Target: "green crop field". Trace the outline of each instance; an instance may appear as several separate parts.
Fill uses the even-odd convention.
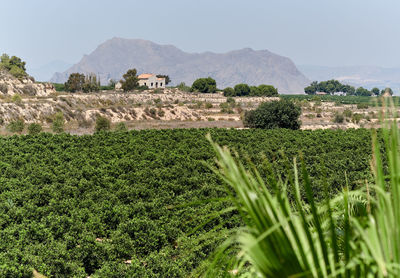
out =
[[[223,182],[212,170],[215,154],[205,135],[210,133],[214,141],[235,150],[249,168],[251,160],[263,176],[268,174],[267,160],[271,162],[273,167],[282,178],[293,157],[301,154],[313,179],[313,185],[317,193],[325,181],[330,185],[332,194],[346,185],[345,173],[351,187],[358,187],[370,178],[369,163],[371,156],[371,132],[364,129],[303,131],[273,130],[177,129],[173,130],[152,130],[109,133],[98,133],[90,136],[54,135],[44,133],[36,136],[16,136],[0,138],[0,277],[31,277],[33,268],[49,277],[152,277],[187,277],[201,267],[208,257],[223,240],[229,231],[241,225],[240,217],[234,212],[218,215],[209,222],[210,216],[232,205],[222,199],[226,194]]]

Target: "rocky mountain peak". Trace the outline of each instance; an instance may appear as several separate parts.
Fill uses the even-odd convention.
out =
[[[172,45],[161,45],[150,41],[139,39],[125,39],[116,37],[102,43],[90,54],[83,57],[81,61],[62,73],[56,73],[50,81],[60,83],[66,82],[70,73],[78,72],[86,74],[93,73],[100,77],[102,83],[107,84],[110,79],[119,80],[126,71],[131,68],[136,68],[139,73],[149,72],[169,75],[174,85],[184,82],[189,85],[198,78],[211,76],[216,80],[218,88],[223,88],[241,83],[246,83],[250,85],[269,84],[275,86],[282,93],[303,93],[303,89],[310,81],[300,72],[289,58],[277,55],[267,50],[255,50],[248,48],[222,53],[205,52],[201,53],[187,53]]]

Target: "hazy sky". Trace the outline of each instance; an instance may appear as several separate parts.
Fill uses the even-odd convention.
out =
[[[119,0],[0,0],[1,6],[0,27],[0,51],[19,56],[26,60],[31,67],[38,67],[54,60],[61,60],[71,63],[79,62],[83,54],[89,54],[101,43],[113,37],[136,38],[146,39],[163,44],[172,44],[187,52],[202,52],[206,51],[221,52],[247,47],[255,49],[267,49],[278,54],[290,57],[296,64],[307,64],[337,66],[346,65],[373,65],[389,67],[400,67],[400,0],[394,0],[155,0],[149,1]]]

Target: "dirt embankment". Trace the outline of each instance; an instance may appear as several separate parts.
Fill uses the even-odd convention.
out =
[[[133,93],[111,92],[107,91],[99,93],[87,94],[53,93],[45,96],[9,95],[0,95],[0,130],[4,131],[7,124],[20,118],[26,123],[40,123],[45,130],[50,128],[54,115],[58,112],[62,112],[65,119],[67,132],[82,134],[92,132],[96,118],[100,116],[108,118],[114,126],[117,122],[125,122],[128,127],[137,129],[152,128],[208,127],[226,127],[243,128],[242,118],[246,110],[254,109],[262,102],[276,100],[280,98],[250,97],[225,98],[222,94],[197,94],[182,92],[176,89],[167,89],[160,93],[149,91]],[[367,107],[359,108],[355,105],[338,105],[333,103],[301,102],[302,110],[301,120],[303,129],[351,128],[370,127],[377,123],[378,109],[374,107]],[[343,121],[336,121],[337,114],[343,115]]]

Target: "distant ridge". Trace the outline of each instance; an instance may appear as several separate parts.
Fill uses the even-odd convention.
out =
[[[247,48],[220,54],[210,52],[200,53],[187,53],[171,45],[160,45],[147,40],[135,39],[112,38],[101,44],[89,55],[84,56],[81,61],[62,73],[55,73],[51,80],[52,82],[61,83],[66,81],[70,73],[76,72],[85,73],[95,73],[99,75],[102,83],[106,83],[111,79],[119,80],[129,68],[136,68],[139,73],[149,72],[169,75],[173,84],[184,82],[190,86],[196,78],[212,76],[216,80],[219,88],[223,88],[240,83],[246,83],[251,85],[270,84],[278,88],[280,93],[303,93],[303,89],[310,81],[301,73],[290,59],[264,50],[257,51]]]

